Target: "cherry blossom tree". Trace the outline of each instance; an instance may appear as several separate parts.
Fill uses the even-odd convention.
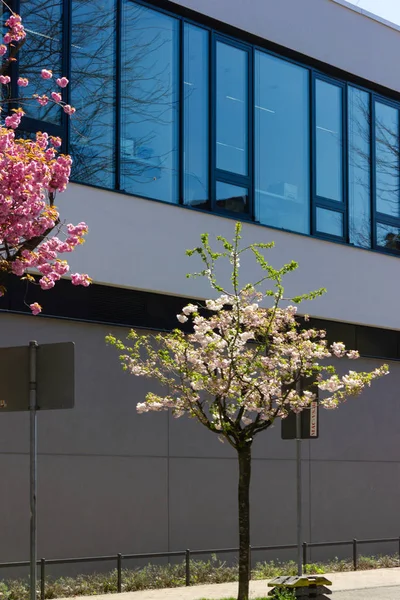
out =
[[[351,371],[340,377],[333,366],[328,364],[331,357],[358,359],[357,351],[346,349],[344,343],[336,342],[329,346],[324,331],[304,327],[296,316],[297,310],[294,304],[321,296],[323,289],[286,300],[282,283],[283,277],[298,267],[297,263],[292,262],[274,270],[265,257],[265,251],[274,245],[261,243],[242,248],[240,244],[241,225],[237,224],[233,243],[218,235],[221,251],[212,250],[208,234],[203,234],[201,246],[186,252],[189,256],[198,254],[204,265],[203,271],[193,275],[207,277],[216,298],[207,300],[204,305],[188,304],[177,317],[178,321],[192,326],[191,334],[178,329],[170,333],[151,335],[130,331],[128,344],[110,335],[106,340],[118,349],[123,368],[133,375],[157,380],[166,389],[164,394],[148,393],[144,401],[137,404],[138,413],[170,409],[175,417],[186,415],[197,420],[209,430],[231,445],[237,453],[239,471],[238,494],[240,551],[239,558],[239,585],[238,600],[248,600],[249,587],[250,503],[249,499],[252,444],[256,435],[268,429],[276,419],[287,417],[290,411],[298,412],[308,407],[317,397],[317,388],[322,391],[321,405],[327,409],[334,409],[349,397],[359,395],[372,381],[388,372],[386,364],[371,372]],[[241,286],[239,280],[241,254],[251,252],[261,269],[259,281]],[[231,262],[231,290],[220,287],[215,274],[215,265],[222,258]],[[303,389],[303,377],[315,380],[314,388]]]
[[[55,82],[55,89],[49,96],[45,94],[11,99],[13,65],[27,35],[20,16],[12,12],[2,0],[10,15],[5,23],[6,29],[0,49],[2,60],[0,71],[0,83],[2,88],[0,111],[7,114],[0,122],[0,272],[4,277],[11,274],[35,283],[36,279],[31,275],[32,269],[40,274],[38,284],[43,290],[51,289],[59,279],[70,271],[67,261],[59,258],[59,254],[68,253],[84,242],[84,237],[89,228],[82,222],[77,225],[61,223],[59,213],[55,204],[56,193],[65,191],[69,180],[72,160],[70,156],[57,153],[62,143],[59,137],[50,136],[45,132],[37,132],[33,139],[18,137],[15,130],[24,128],[21,122],[25,113],[20,105],[30,101],[45,105],[53,102],[68,115],[74,115],[75,109],[62,100],[62,91],[69,83],[67,77],[59,76]],[[75,273],[70,276],[74,285],[89,285],[91,280],[88,275]],[[49,65],[44,65],[40,73],[42,81],[54,78]],[[16,83],[19,88],[26,88],[30,81],[24,77],[19,77]],[[38,314],[42,307],[36,302],[30,305],[33,314]],[[6,292],[6,285],[0,285],[0,296]]]

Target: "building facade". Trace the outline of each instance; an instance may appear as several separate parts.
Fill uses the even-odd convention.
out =
[[[175,316],[188,299],[205,299],[209,293],[206,282],[184,277],[200,266],[184,252],[198,243],[201,232],[232,237],[235,219],[243,222],[243,243],[276,241],[268,256],[275,267],[294,259],[301,267],[287,278],[287,294],[298,294],[325,286],[329,293],[303,307],[317,325],[327,328],[329,338],[360,350],[360,370],[389,361],[391,373],[362,396],[333,412],[321,414],[321,439],[303,443],[305,541],[396,536],[398,532],[400,411],[398,400],[400,338],[397,306],[400,288],[400,73],[396,61],[400,46],[400,29],[339,0],[184,0],[175,1],[91,0],[20,0],[18,8],[30,35],[21,53],[20,74],[34,82],[40,67],[50,67],[68,76],[72,84],[62,93],[78,111],[69,124],[54,108],[29,106],[23,125],[27,134],[44,129],[63,138],[74,160],[73,182],[57,202],[67,223],[85,220],[91,229],[86,244],[71,256],[71,270],[90,273],[95,283],[88,289],[73,288],[66,280],[42,296],[13,281],[1,305],[2,346],[74,340],[76,347],[76,407],[70,411],[39,414],[39,555],[54,557],[236,546],[236,456],[197,423],[163,414],[136,415],[135,405],[149,388],[147,383],[122,373],[114,350],[105,346],[104,337],[110,331],[121,337],[131,326],[160,331],[176,326]],[[255,442],[252,493],[253,545],[291,544],[295,539],[295,442],[280,441],[280,426],[273,427]],[[28,414],[2,414],[0,421],[0,461],[3,480],[0,561],[26,559],[29,547],[28,456]],[[45,308],[41,317],[28,316],[24,303],[33,292]],[[256,265],[248,261],[242,268],[250,282],[257,277]],[[376,547],[375,551],[395,552],[395,548]]]

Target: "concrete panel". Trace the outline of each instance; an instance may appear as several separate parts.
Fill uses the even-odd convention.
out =
[[[271,41],[369,80],[399,91],[400,71],[399,66],[392,66],[392,58],[398,54],[400,47],[400,31],[330,0],[251,0],[251,6],[244,0],[174,0],[175,4],[185,6],[264,39]]]
[[[237,506],[237,486],[238,471],[236,457],[229,459],[170,459],[170,533],[171,549],[194,548],[198,549],[236,547],[238,543]],[[252,460],[251,509],[252,545],[270,545],[295,543],[296,531],[295,461]],[[308,468],[304,463],[304,515],[305,531],[308,536]],[[258,554],[255,559],[267,558],[271,559],[275,556],[262,556]]]
[[[389,361],[390,374],[373,382],[370,388],[366,388],[360,396],[350,399],[335,410],[320,410],[320,438],[310,445],[312,459],[327,460],[400,461],[400,407],[398,397],[398,392],[400,385],[400,366],[399,362]],[[350,369],[358,371],[370,371],[381,365],[383,361],[368,359],[360,359],[356,361],[336,361],[338,372],[343,373]]]
[[[321,541],[346,540],[354,538],[370,538],[397,537],[399,528],[398,509],[400,498],[400,463],[380,462],[328,461],[311,461],[311,529],[312,541]],[[325,550],[324,554],[332,556],[338,555],[338,549]],[[362,549],[363,553],[367,550],[371,553],[375,551],[373,547],[369,546]],[[396,551],[393,547],[389,551]]]
[[[29,457],[24,455],[0,454],[1,491],[0,500],[0,530],[1,534],[0,555],[0,562],[6,562],[28,560],[29,554],[29,523],[30,515],[29,492]]]
[[[89,556],[105,554],[159,551],[166,550],[168,542],[167,529],[167,459],[144,458],[76,457],[38,456],[38,555],[50,558]],[[29,461],[28,456],[0,455],[0,470],[2,474],[2,508],[0,519],[1,538],[0,561],[27,560],[29,555]]]
[[[43,556],[79,556],[116,553],[148,552],[167,549],[167,459],[145,458],[82,457],[60,457],[40,456],[39,461],[39,478],[38,499],[39,503],[38,526],[39,537],[38,542],[39,554]]]
[[[109,326],[83,324],[53,319],[37,319],[27,316],[7,315],[3,313],[0,317],[2,326],[2,345],[24,345],[34,338],[40,343],[63,341],[74,341],[76,345],[76,404],[74,409],[62,411],[43,411],[38,415],[39,437],[39,452],[68,454],[165,455],[167,451],[167,413],[137,415],[136,402],[144,398],[146,391],[156,388],[147,380],[131,376],[123,372],[118,359],[118,351],[105,345],[104,336],[111,331]],[[14,415],[5,413],[0,417],[0,451],[28,452],[28,414]],[[126,330],[118,329],[115,334],[123,337]]]
[[[209,232],[211,237],[220,234],[232,239],[234,220],[202,212],[72,184],[66,193],[60,196],[59,203],[63,216],[69,221],[87,220],[91,228],[87,243],[70,256],[72,271],[89,272],[96,282],[189,297],[207,298],[210,294],[209,285],[202,279],[187,279],[185,274],[199,270],[199,259],[185,257],[185,250],[198,244],[201,232]],[[277,267],[294,259],[300,263],[300,269],[286,277],[286,295],[294,295],[325,286],[329,292],[321,298],[301,305],[301,311],[320,318],[398,329],[397,302],[400,292],[400,261],[395,257],[290,233],[283,232],[252,224],[243,224],[243,244],[275,241],[276,247],[267,254],[271,263]],[[250,256],[242,261],[246,281],[255,281],[260,272]],[[111,246],[104,244],[111,226],[118,234]],[[223,271],[221,280],[228,284],[228,271]],[[130,239],[130,252],[126,253],[125,244]]]

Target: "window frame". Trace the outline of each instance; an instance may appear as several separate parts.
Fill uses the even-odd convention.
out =
[[[347,104],[348,100],[347,87],[345,83],[313,71],[311,78],[311,104],[310,108],[311,114],[311,166],[311,235],[323,239],[337,241],[348,242],[348,180],[348,128],[347,123],[348,115]],[[317,81],[321,81],[333,86],[338,87],[341,91],[341,161],[342,176],[341,187],[342,200],[338,201],[326,198],[317,194],[317,156],[316,125]],[[342,214],[343,222],[343,232],[342,236],[338,236],[319,231],[317,228],[317,208],[330,210]]]
[[[209,116],[209,145],[211,169],[210,188],[211,212],[224,216],[238,217],[242,220],[252,220],[254,211],[253,195],[254,183],[253,173],[254,169],[254,74],[253,48],[249,45],[242,43],[224,35],[211,31],[211,51],[210,56],[211,64],[209,90],[211,109]],[[242,175],[217,168],[216,160],[217,156],[216,147],[217,141],[216,137],[217,115],[216,105],[217,101],[217,79],[216,75],[217,69],[216,59],[217,49],[217,43],[222,43],[238,49],[247,53],[247,130],[248,134],[247,161],[247,175]],[[249,209],[248,213],[240,213],[217,207],[216,190],[217,181],[246,188],[248,189],[248,197]]]

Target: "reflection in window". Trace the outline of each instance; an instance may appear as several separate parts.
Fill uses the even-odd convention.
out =
[[[209,79],[208,70],[208,32],[185,22],[184,27],[184,203],[198,207],[207,207],[208,195],[208,170],[209,166],[208,155],[208,83]]]
[[[260,52],[256,52],[255,59],[255,149],[256,171],[255,214],[256,220],[264,224],[309,234],[310,193],[309,188],[309,111],[308,70]]]
[[[115,115],[115,0],[72,0],[72,32],[71,67],[72,71],[71,102],[78,112],[75,118],[71,120],[71,151],[73,158],[73,180],[110,188],[114,187],[115,154],[114,149]]]
[[[248,92],[247,88],[248,72],[248,52],[218,41],[216,53],[216,87],[217,91],[216,108],[217,168],[239,174],[248,175],[248,152],[247,148],[248,134]]]
[[[377,226],[377,246],[391,250],[400,251],[400,228],[389,225],[378,223]]]
[[[316,190],[317,196],[337,201],[342,201],[342,183],[343,179],[342,168],[342,88],[324,81],[316,79],[316,86]]]
[[[399,194],[399,114],[397,109],[381,103],[375,102],[376,130],[376,210],[387,215],[400,217]]]
[[[339,237],[343,237],[343,214],[332,210],[317,207],[316,212],[316,228],[318,232]]]
[[[248,213],[249,211],[248,189],[223,182],[217,182],[216,187],[216,204],[218,208],[222,208],[231,212],[240,213]]]
[[[122,38],[121,157],[121,187],[128,192],[169,202],[178,202],[178,196],[178,27],[179,21],[163,14],[138,5],[129,0],[125,0],[123,4],[122,27]]]
[[[47,0],[44,4],[42,0],[20,0],[20,7],[18,12],[24,16],[23,21],[28,34],[19,54],[19,76],[29,78],[29,88],[19,88],[20,96],[30,97],[36,93],[41,95],[45,94],[49,96],[52,91],[59,90],[55,84],[53,79],[45,80],[41,78],[41,71],[44,67],[53,71],[56,77],[63,75],[62,70],[62,0]],[[35,99],[24,104],[24,109],[28,117],[57,124],[61,124],[62,110],[52,102],[42,108]]]
[[[370,98],[368,93],[353,87],[349,87],[349,190],[349,228],[350,242],[361,247],[370,248],[371,244],[370,171]]]

